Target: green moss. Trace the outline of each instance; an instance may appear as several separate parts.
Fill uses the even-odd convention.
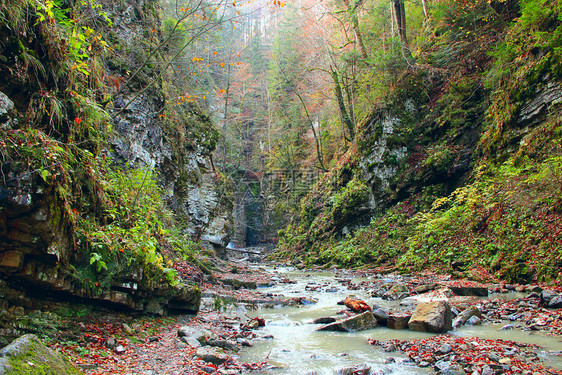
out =
[[[30,335],[26,335],[18,339],[19,345],[18,350],[11,350],[6,358],[9,364],[5,369],[7,375],[78,375],[83,373],[70,363],[68,359],[61,354],[56,354],[46,347],[34,336]]]

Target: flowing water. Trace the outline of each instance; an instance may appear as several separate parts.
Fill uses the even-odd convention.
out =
[[[376,304],[385,309],[398,306],[398,302],[391,302],[370,296],[364,291],[350,291],[336,280],[336,276],[331,272],[303,272],[285,268],[276,270],[281,277],[287,277],[297,282],[296,284],[278,284],[273,287],[262,289],[262,292],[282,294],[288,297],[306,296],[318,299],[318,303],[301,306],[267,308],[263,307],[248,314],[252,316],[258,316],[266,319],[266,326],[261,329],[265,335],[273,335],[273,339],[255,342],[253,347],[244,349],[239,353],[243,362],[259,362],[267,360],[275,368],[267,370],[266,374],[280,374],[303,375],[311,373],[333,375],[339,369],[362,364],[368,365],[374,373],[411,374],[433,374],[432,370],[420,368],[401,361],[406,358],[398,352],[386,353],[380,348],[367,344],[367,338],[373,338],[378,340],[399,339],[415,339],[431,337],[431,334],[402,330],[393,330],[383,327],[354,333],[320,332],[315,331],[320,325],[310,323],[317,318],[335,315],[345,307],[336,304],[352,293],[372,305]],[[549,337],[539,333],[531,334],[519,330],[499,331],[501,326],[484,325],[480,326],[463,326],[451,334],[462,336],[475,336],[483,338],[503,339],[540,345],[545,350],[562,350],[562,343],[560,337]],[[562,371],[562,358],[547,354],[541,354],[546,363]],[[324,287],[319,291],[305,291],[306,285],[329,285],[331,288]],[[390,355],[397,360],[393,363],[384,363]],[[354,283],[362,279],[352,279]]]

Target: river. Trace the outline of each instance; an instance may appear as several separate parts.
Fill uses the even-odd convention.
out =
[[[367,338],[373,338],[378,340],[397,339],[416,339],[432,337],[432,334],[401,330],[394,330],[384,327],[353,333],[325,332],[317,332],[318,324],[312,324],[313,319],[335,315],[346,307],[336,304],[351,294],[373,305],[378,305],[385,309],[399,306],[397,301],[386,301],[379,298],[372,297],[365,291],[350,291],[336,279],[334,272],[320,272],[300,271],[290,268],[267,269],[278,274],[280,278],[288,278],[297,283],[293,284],[284,284],[278,283],[272,287],[265,288],[261,291],[290,297],[305,296],[317,299],[317,303],[300,306],[278,306],[274,308],[260,307],[255,311],[247,311],[240,307],[239,313],[266,319],[266,326],[262,328],[261,335],[272,335],[272,339],[257,341],[253,347],[243,349],[239,354],[243,362],[259,362],[267,360],[272,366],[265,374],[294,375],[319,374],[331,375],[344,368],[364,364],[370,367],[373,374],[422,374],[435,373],[431,370],[417,367],[404,361],[406,357],[398,352],[386,353],[379,347],[368,345]],[[512,340],[520,342],[538,344],[545,350],[562,351],[562,343],[559,337],[550,337],[538,332],[532,334],[519,330],[500,331],[498,325],[482,325],[480,326],[464,326],[452,332],[453,335]],[[540,352],[546,364],[562,371],[562,358]],[[306,286],[323,286],[317,291],[305,291]],[[366,279],[352,279],[355,283]],[[389,356],[395,360],[388,364]]]

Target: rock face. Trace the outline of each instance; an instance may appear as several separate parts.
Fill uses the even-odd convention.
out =
[[[366,312],[332,323],[326,325],[316,330],[319,331],[332,331],[349,332],[353,332],[371,329],[377,327],[377,322],[374,316],[371,311],[366,311]]]
[[[128,51],[137,45],[140,52],[151,48],[146,43],[146,32],[159,27],[155,1],[132,1],[127,3],[111,2],[104,4],[104,10],[116,25],[110,31],[112,43],[123,45],[122,53],[115,53],[106,61],[100,61],[100,69],[105,69],[105,79],[117,81],[117,89],[106,87],[112,94],[120,90],[105,108],[112,118],[114,134],[109,144],[104,142],[102,154],[111,156],[114,163],[152,168],[164,189],[167,202],[182,223],[185,234],[201,239],[208,247],[220,252],[228,242],[231,210],[228,182],[215,172],[211,156],[218,135],[207,117],[195,105],[186,105],[182,114],[183,128],[173,128],[158,116],[165,106],[163,87],[153,71],[143,72],[129,84],[124,84],[125,77],[141,65],[144,57]],[[129,275],[119,275],[116,284],[106,291],[90,290],[74,285],[73,279],[92,279],[74,274],[78,262],[88,264],[89,259],[76,259],[87,255],[76,253],[77,242],[71,234],[75,232],[65,216],[72,209],[61,193],[47,185],[38,171],[30,171],[25,161],[5,159],[2,163],[3,181],[0,185],[0,278],[20,294],[25,294],[24,302],[34,297],[89,299],[113,307],[159,314],[167,311],[192,312],[199,309],[200,293],[199,288],[182,285],[178,287],[163,286],[159,280],[147,281],[141,269],[131,270]],[[17,122],[23,117],[30,103],[25,100],[38,90],[35,80],[7,80],[11,77],[8,64],[2,64],[0,74],[0,130],[18,133]],[[82,177],[68,167],[69,178],[87,194],[93,195],[88,184],[82,184]],[[17,36],[1,35],[0,56],[5,54],[3,39],[18,39]],[[81,112],[85,122],[89,121],[87,113]],[[93,153],[88,145],[83,151]]]
[[[175,213],[186,226],[186,233],[198,237],[221,254],[229,241],[233,209],[227,186],[218,180],[212,161],[212,155],[218,135],[208,117],[195,105],[190,104],[179,113],[186,128],[172,128],[155,114],[160,113],[166,102],[157,86],[141,95],[135,84],[121,90],[114,103],[114,108],[110,109],[113,118],[116,135],[111,141],[114,151],[113,156],[118,162],[141,166],[153,167],[167,193],[169,204]],[[112,3],[103,8],[110,13],[115,25],[120,25],[115,32],[123,45],[143,45],[147,26],[142,26],[147,20],[139,19],[138,5],[127,5],[125,10],[122,3]],[[119,77],[122,73],[122,67],[108,64],[107,75]],[[129,55],[127,59],[135,59]]]
[[[441,333],[446,332],[452,329],[452,314],[450,305],[444,301],[439,301],[433,302],[419,304],[413,314],[408,323],[409,329],[415,331],[437,333]]]
[[[55,352],[43,345],[36,336],[29,334],[19,338],[0,351],[0,374],[11,375],[19,375],[23,374],[30,375],[78,375],[83,373],[76,368],[61,354]]]

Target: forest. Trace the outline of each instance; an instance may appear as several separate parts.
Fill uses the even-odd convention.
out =
[[[0,373],[13,374],[165,374],[365,374],[434,372],[452,374],[562,374],[560,336],[562,325],[562,15],[559,0],[117,0],[3,0],[0,9],[0,349]],[[360,353],[377,351],[375,357],[329,351],[331,339],[361,340]],[[446,324],[443,329],[416,322],[424,304]],[[379,340],[356,334],[376,327],[395,332]],[[295,334],[275,330],[284,324],[320,328]],[[309,353],[304,343],[320,342],[317,352]],[[522,337],[527,331],[540,335],[534,342]],[[519,348],[521,355],[502,349],[501,345]],[[510,331],[500,339],[489,331]],[[399,351],[390,363],[384,353]],[[295,348],[286,359],[283,347]],[[341,337],[324,331],[346,331]],[[491,350],[497,357],[479,358]],[[280,313],[292,322],[279,323]],[[461,354],[474,349],[472,359]]]

